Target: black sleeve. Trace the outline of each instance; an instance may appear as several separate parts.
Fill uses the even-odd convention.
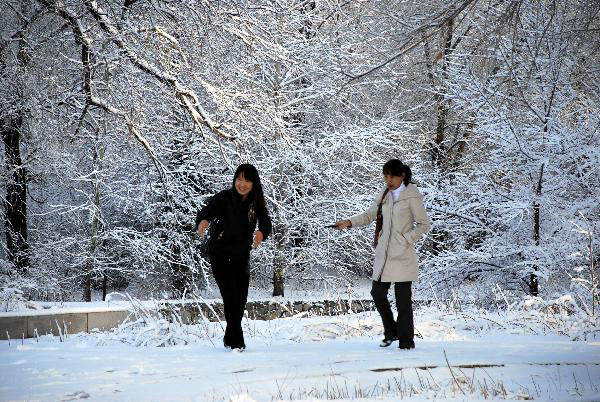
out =
[[[208,202],[202,209],[198,211],[196,218],[196,230],[199,224],[202,220],[206,220],[210,222],[217,217],[222,216],[222,210],[224,203],[224,198],[226,194],[226,191],[222,191],[209,198]]]
[[[270,234],[272,230],[272,225],[270,216],[266,207],[264,207],[262,211],[258,215],[258,228],[262,233],[264,237],[263,240],[266,240]]]

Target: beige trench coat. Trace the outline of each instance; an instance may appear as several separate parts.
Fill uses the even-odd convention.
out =
[[[418,261],[415,249],[415,242],[430,229],[431,225],[423,203],[423,197],[415,185],[411,183],[401,192],[398,200],[394,203],[391,191],[386,195],[382,205],[383,224],[375,254],[372,279],[384,282],[395,282],[416,281],[418,272]],[[367,225],[376,220],[378,205],[384,191],[382,190],[368,210],[349,219],[353,226],[359,227]]]

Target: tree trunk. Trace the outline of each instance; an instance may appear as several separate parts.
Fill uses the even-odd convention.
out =
[[[275,247],[275,251],[273,277],[273,296],[284,296],[285,275],[286,263],[285,259],[286,255],[286,228],[284,224],[280,223],[275,223],[273,227],[273,235]],[[308,42],[315,36],[313,23],[308,14],[316,8],[316,1],[307,1],[301,7],[299,11],[307,16],[303,19],[303,24],[300,31]],[[305,124],[306,116],[305,112],[300,109],[283,117],[285,121],[289,124],[290,129],[299,131],[301,135],[299,139],[302,144],[306,139],[301,131],[306,131]],[[309,81],[303,76],[299,81],[300,88],[306,91],[309,87]],[[282,76],[281,68],[282,69],[281,63],[277,63],[275,67],[278,82]],[[301,191],[294,188],[291,197],[302,197],[303,195]],[[279,183],[283,183],[283,171],[279,172],[280,178]],[[281,88],[277,87],[274,93],[277,95]],[[286,190],[282,189],[279,194],[287,194]],[[294,172],[296,168],[292,166],[290,171]],[[297,240],[301,243],[305,240],[302,238]],[[274,97],[274,99],[279,99],[279,95]],[[280,106],[279,101],[277,101],[277,106]],[[282,196],[280,200],[287,198]],[[277,215],[275,210],[274,218]]]
[[[27,173],[21,157],[20,147],[22,140],[23,121],[26,111],[22,104],[11,104],[3,107],[16,107],[17,111],[11,116],[6,116],[0,120],[0,131],[5,151],[5,165],[6,171],[9,176],[9,180],[6,184],[6,197],[2,205],[5,216],[5,230],[7,257],[8,261],[14,264],[17,273],[23,274],[29,270],[29,250],[27,226]],[[10,41],[17,41],[18,45],[17,52],[17,69],[11,69],[0,58],[0,72],[4,78],[9,80],[13,77],[16,90],[16,99],[23,99],[23,83],[20,76],[20,67],[26,67],[30,61],[29,48],[23,37],[23,33],[26,27],[25,17],[23,17],[19,29],[13,36]],[[30,1],[22,0],[20,7],[20,12],[22,16],[29,16],[31,7]],[[0,55],[11,44],[7,39],[3,38],[0,41]]]
[[[274,225],[273,231],[273,235],[275,246],[275,253],[273,277],[273,296],[284,296],[285,263],[285,229],[283,224],[279,223]]]
[[[534,218],[533,239],[537,247],[540,243],[540,228],[541,220],[540,209],[540,205],[538,200],[541,195],[544,169],[544,164],[542,164],[540,169],[539,178],[535,191],[536,196],[536,200],[533,205]],[[539,292],[539,288],[538,279],[535,271],[537,271],[537,267],[533,266],[534,272],[530,274],[529,293],[533,296],[538,296]]]
[[[97,247],[97,239],[99,223],[98,217],[99,199],[97,175],[94,176],[96,180],[94,184],[95,200],[93,221],[92,224],[92,239],[90,247],[90,255],[84,267],[83,280],[83,301],[91,302],[91,277],[95,267],[95,258]],[[91,98],[91,69],[90,65],[91,53],[89,48],[83,40],[81,43],[81,57],[83,68],[83,86],[88,106]],[[98,156],[96,144],[94,144],[92,167],[93,171],[96,172],[96,165],[98,161]],[[96,132],[96,143],[98,138],[98,132]]]
[[[424,39],[424,50],[426,62],[428,70],[427,74],[434,91],[434,99],[436,103],[436,122],[435,135],[431,151],[432,162],[439,168],[443,168],[446,162],[447,157],[444,143],[446,139],[446,131],[449,109],[449,105],[445,95],[445,88],[448,77],[448,67],[453,49],[452,43],[453,35],[453,19],[449,19],[445,27],[443,41],[443,48],[434,59],[431,54],[428,40]],[[440,85],[436,85],[433,70],[434,63],[442,57],[442,81]]]
[[[4,203],[6,242],[8,260],[13,263],[18,273],[25,273],[29,267],[29,251],[27,227],[27,206],[26,202],[27,192],[27,179],[26,170],[22,163],[20,151],[22,116],[13,120],[7,119],[3,121],[0,128],[5,150],[5,159],[6,169],[11,178],[6,187],[6,199]]]
[[[429,41],[426,37],[423,37],[425,62],[427,69],[427,76],[430,82],[435,103],[436,122],[435,133],[430,152],[433,165],[442,172],[447,173],[448,149],[445,148],[446,138],[446,129],[448,125],[448,119],[449,105],[445,97],[446,89],[446,83],[448,79],[448,66],[453,48],[452,46],[453,32],[453,20],[449,19],[443,32],[443,44],[441,49],[434,57],[431,52]],[[431,252],[435,255],[441,254],[446,248],[446,244],[449,234],[448,232],[439,228],[434,228],[429,235],[432,241],[431,246]],[[441,82],[437,83],[434,72],[434,64],[441,59],[443,64]]]
[[[90,249],[90,255],[84,277],[84,301],[91,301],[91,277],[96,268],[96,256],[98,251],[99,241],[99,237],[103,228],[101,216],[101,197],[99,179],[97,172],[101,169],[101,164],[105,150],[99,144],[98,131],[96,134],[96,141],[94,145],[93,154],[92,168],[95,173],[93,174],[94,180],[93,184],[94,194],[94,213],[92,223],[92,235]],[[103,284],[103,300],[105,299],[106,291],[106,273],[104,273]]]
[[[104,270],[103,272],[102,291],[102,300],[104,301],[106,300],[107,290],[107,284],[108,274],[107,270]]]

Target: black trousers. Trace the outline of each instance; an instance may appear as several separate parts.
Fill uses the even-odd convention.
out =
[[[243,332],[241,324],[246,305],[249,285],[249,274],[247,271],[248,257],[238,257],[211,255],[210,258],[213,275],[219,288],[223,303],[226,322],[226,331],[223,339],[224,345],[233,348],[238,348],[245,347]]]
[[[385,338],[390,339],[398,337],[400,344],[409,344],[414,342],[414,325],[412,303],[412,292],[411,288],[412,282],[395,282],[394,287],[395,297],[398,316],[395,321],[387,295],[392,283],[388,282],[373,281],[371,292],[374,302],[383,322]]]

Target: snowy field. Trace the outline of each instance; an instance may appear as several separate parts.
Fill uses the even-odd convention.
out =
[[[351,400],[372,401],[410,399],[480,400],[487,399],[600,400],[600,340],[597,322],[561,311],[548,312],[548,304],[529,301],[523,305],[492,313],[474,309],[460,311],[441,306],[418,309],[415,314],[417,338],[415,350],[405,351],[395,347],[379,348],[382,329],[377,313],[365,313],[331,317],[298,317],[268,321],[243,320],[248,348],[243,354],[227,350],[221,345],[222,324],[206,322],[189,326],[148,318],[127,323],[111,332],[42,337],[35,339],[4,341],[0,342],[0,400],[10,400],[181,401]]]

